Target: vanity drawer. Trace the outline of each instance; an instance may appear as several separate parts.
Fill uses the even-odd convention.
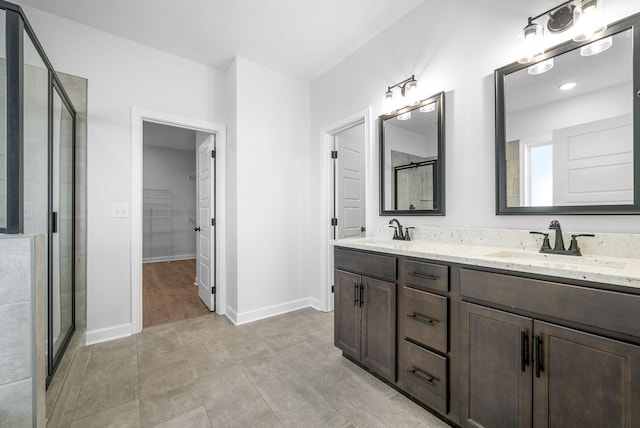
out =
[[[460,269],[460,292],[462,296],[494,303],[515,309],[536,313],[640,338],[640,296],[631,294],[547,281],[538,280],[468,269]]]
[[[386,256],[375,254],[358,252],[339,248],[335,248],[334,259],[335,268],[363,274],[377,278],[389,280],[395,282],[397,275],[397,262],[395,257]]]
[[[399,372],[399,383],[401,387],[415,398],[443,414],[448,413],[448,403],[447,358],[441,356],[426,350],[404,339],[400,345]]]
[[[429,263],[409,260],[403,260],[403,281],[405,285],[421,289],[434,290],[444,292],[449,292],[448,267]]]
[[[401,305],[400,338],[408,338],[419,343],[445,353],[447,352],[448,312],[448,298],[415,289],[403,287],[401,299]]]

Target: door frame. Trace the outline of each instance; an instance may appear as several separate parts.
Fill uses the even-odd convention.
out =
[[[321,235],[320,242],[321,290],[320,294],[323,310],[327,312],[333,311],[334,307],[331,289],[333,282],[334,261],[333,256],[333,246],[329,244],[334,240],[331,231],[330,220],[333,216],[333,207],[335,203],[334,181],[335,177],[331,155],[333,149],[334,136],[342,131],[364,123],[365,143],[365,188],[366,208],[365,213],[366,221],[365,228],[373,224],[373,210],[368,207],[370,201],[374,201],[373,170],[374,161],[372,110],[370,105],[321,128],[321,135],[320,154],[321,164],[320,191],[320,229]],[[368,229],[365,236],[369,236]]]
[[[143,247],[142,229],[143,219],[143,122],[151,122],[209,133],[216,134],[216,154],[217,166],[215,175],[216,215],[216,240],[215,245],[217,258],[216,263],[215,281],[216,285],[216,312],[221,315],[226,313],[226,259],[225,255],[226,237],[225,229],[226,225],[226,127],[219,124],[158,112],[132,107],[131,114],[131,261],[131,334],[142,332],[143,320],[142,271]]]

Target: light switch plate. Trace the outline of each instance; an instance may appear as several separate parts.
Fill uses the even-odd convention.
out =
[[[129,217],[129,209],[128,204],[112,204],[112,217],[115,218],[125,218]]]

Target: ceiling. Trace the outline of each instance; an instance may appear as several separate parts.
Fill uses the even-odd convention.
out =
[[[188,129],[145,121],[143,124],[143,145],[169,149],[195,152],[196,148],[196,131]]]
[[[30,6],[203,64],[226,70],[236,55],[306,81],[311,81],[338,63],[424,1],[420,0],[176,0],[20,0],[21,4]]]

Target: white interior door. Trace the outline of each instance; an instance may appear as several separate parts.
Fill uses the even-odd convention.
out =
[[[335,136],[335,143],[338,154],[336,169],[336,216],[338,220],[336,237],[339,239],[343,238],[364,236],[366,219],[365,214],[365,134],[364,123],[341,132]]]
[[[215,135],[212,135],[198,147],[197,170],[198,202],[196,231],[198,235],[196,241],[196,252],[197,280],[199,291],[199,296],[211,311],[215,311],[215,228],[214,224],[215,208],[215,198],[214,194],[215,184],[215,159],[213,155],[215,148]]]

